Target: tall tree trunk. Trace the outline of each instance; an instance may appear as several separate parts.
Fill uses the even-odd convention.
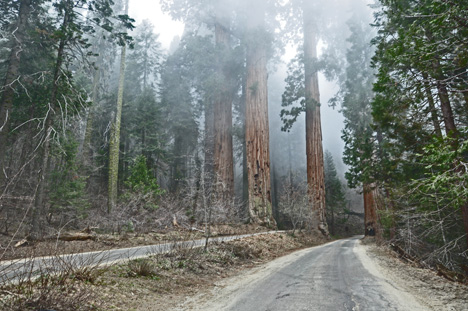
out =
[[[374,196],[374,192],[371,186],[367,184],[363,185],[364,208],[365,236],[377,236],[378,226],[376,207],[376,204]]]
[[[99,89],[101,81],[103,58],[104,51],[105,47],[105,40],[106,39],[102,38],[103,34],[100,30],[97,35],[100,37],[97,52],[99,54],[95,65],[97,67],[94,69],[93,82],[92,93],[91,97],[92,105],[88,110],[86,122],[86,126],[80,158],[81,163],[85,169],[90,169],[93,163],[92,136],[94,129],[95,114],[99,101]]]
[[[271,194],[270,171],[269,144],[268,105],[267,70],[267,46],[264,41],[265,39],[265,27],[264,23],[266,2],[263,0],[256,0],[257,6],[257,10],[250,10],[248,19],[249,23],[249,30],[251,35],[248,40],[247,49],[246,106],[246,125],[247,162],[248,172],[249,196],[249,214],[251,222],[258,223],[273,227],[277,226],[272,214]]]
[[[31,232],[31,238],[37,238],[40,228],[41,219],[45,213],[44,208],[46,177],[48,169],[50,155],[51,139],[53,128],[53,116],[57,103],[57,99],[59,88],[59,82],[61,75],[61,69],[64,58],[65,48],[68,38],[64,37],[60,41],[57,53],[57,57],[55,67],[54,69],[53,82],[49,106],[49,110],[44,121],[45,125],[44,127],[45,131],[42,149],[42,160],[41,169],[39,175],[38,185],[34,201],[32,212],[32,217],[31,221],[32,225]],[[67,2],[65,6],[62,28],[62,32],[66,34],[68,30],[68,26],[71,21],[71,12],[73,9],[73,3]]]
[[[96,104],[98,100],[98,93],[100,77],[100,68],[97,68],[94,73],[93,82],[93,88],[91,100],[93,105],[89,108],[86,121],[86,127],[82,150],[81,158],[81,162],[84,168],[89,169],[92,165],[92,145],[91,141],[94,128],[94,123]]]
[[[6,163],[7,141],[10,128],[10,121],[13,105],[15,90],[15,82],[19,77],[19,70],[21,59],[21,53],[23,50],[23,43],[25,38],[29,15],[32,9],[32,0],[22,0],[20,4],[17,23],[12,36],[12,46],[8,61],[7,69],[5,79],[2,86],[3,96],[2,94],[0,105],[0,190],[2,189],[6,180]]]
[[[246,77],[247,76],[243,75],[242,82],[242,94],[239,112],[242,124],[242,134],[241,138],[242,146],[242,210],[241,214],[244,220],[249,217],[248,208],[248,198],[249,198],[248,194],[249,190],[248,181],[247,155],[247,146],[245,136],[245,132],[246,116],[245,112],[246,104]]]
[[[326,219],[324,168],[320,110],[320,97],[318,79],[318,74],[314,64],[317,58],[317,40],[316,36],[317,30],[317,26],[313,19],[314,13],[310,2],[304,1],[303,7],[304,27],[304,51],[305,73],[306,120],[306,142],[307,166],[308,200],[312,210],[312,224],[313,230],[317,230],[328,237],[328,231]]]
[[[438,137],[442,137],[442,132],[437,111],[432,93],[427,73],[423,72],[422,75],[424,80],[423,82],[426,95],[430,111],[431,117],[432,122],[434,127],[435,133]]]
[[[114,208],[117,202],[118,188],[119,153],[120,141],[120,133],[123,98],[125,71],[126,45],[124,44],[121,49],[120,73],[119,78],[119,83],[117,103],[115,119],[111,129],[109,145],[109,162],[108,185],[108,214]],[[128,14],[128,10],[129,0],[126,0],[125,5],[125,14]]]
[[[447,135],[452,137],[456,137],[458,132],[455,123],[453,112],[450,101],[446,85],[438,79],[437,84],[438,94],[441,105],[441,108],[444,121],[445,128]]]
[[[221,197],[225,202],[231,201],[234,193],[234,175],[233,154],[232,131],[232,78],[226,63],[226,55],[229,55],[230,45],[229,20],[222,11],[222,7],[218,7],[217,12],[217,22],[215,26],[215,33],[218,56],[217,64],[219,85],[214,105],[214,173],[217,183],[217,195]]]
[[[204,130],[205,134],[204,141],[204,168],[202,176],[204,185],[203,191],[205,191],[204,196],[209,200],[208,204],[211,204],[211,197],[212,187],[214,175],[214,166],[213,168],[214,160],[214,110],[213,103],[211,99],[205,100],[204,115],[205,119]]]

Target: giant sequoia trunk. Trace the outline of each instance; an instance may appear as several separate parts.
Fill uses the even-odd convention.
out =
[[[243,204],[242,209],[241,213],[243,219],[248,217],[248,194],[249,190],[248,183],[248,179],[247,156],[247,146],[245,136],[245,126],[242,129],[241,137],[242,149],[242,200]],[[246,102],[246,77],[247,76],[243,75],[242,82],[242,91],[240,107],[239,112],[239,116],[241,120],[241,123],[245,125],[246,116],[245,114]]]
[[[205,117],[204,126],[205,135],[204,140],[204,182],[206,193],[205,193],[208,197],[211,192],[214,171],[214,111],[213,102],[209,99],[205,100],[204,111],[204,119]]]
[[[120,141],[120,135],[121,119],[123,100],[123,95],[125,72],[126,45],[124,44],[121,50],[121,55],[120,70],[119,83],[117,103],[115,119],[111,129],[109,145],[109,161],[108,184],[108,214],[113,209],[117,202],[118,186],[119,153]],[[128,14],[128,0],[126,0],[125,7],[125,14]]]
[[[304,51],[305,73],[306,120],[306,142],[307,166],[308,200],[312,210],[312,229],[321,231],[320,232],[327,237],[328,233],[326,218],[324,169],[320,109],[320,97],[317,70],[313,64],[317,57],[317,39],[316,37],[317,27],[312,18],[314,13],[311,7],[310,1],[304,1],[303,9],[304,21]]]
[[[246,132],[246,147],[248,175],[249,195],[249,214],[251,222],[272,226],[276,226],[272,213],[270,174],[269,142],[268,105],[267,74],[267,45],[265,41],[265,27],[264,23],[265,13],[265,0],[256,0],[257,8],[249,11],[249,28],[250,34],[247,45],[247,67],[246,90],[246,118],[245,122]]]
[[[377,211],[377,207],[376,196],[377,191],[371,186],[366,184],[363,186],[364,208],[365,236],[374,236],[378,235],[379,231]]]
[[[234,193],[234,175],[233,156],[232,133],[232,80],[226,61],[226,55],[229,55],[230,43],[229,24],[229,20],[222,11],[222,8],[218,7],[217,12],[217,22],[215,26],[215,33],[218,56],[217,64],[219,84],[214,105],[214,172],[217,183],[216,192],[223,200],[228,201],[231,199]]]
[[[28,18],[32,8],[31,4],[33,0],[21,0],[20,4],[17,23],[12,38],[12,48],[8,59],[6,75],[1,91],[3,90],[0,105],[0,190],[1,190],[6,180],[6,162],[7,140],[10,129],[10,120],[12,111],[15,92],[15,82],[19,77],[19,70],[23,48]]]

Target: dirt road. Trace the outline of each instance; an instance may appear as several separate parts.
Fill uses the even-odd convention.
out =
[[[433,310],[429,306],[421,304],[409,293],[392,282],[385,279],[374,262],[367,256],[363,246],[359,242],[360,237],[355,237],[296,252],[276,260],[268,264],[235,278],[227,280],[208,295],[202,295],[187,300],[180,306],[178,310],[194,310],[215,311],[224,310],[237,311],[314,310],[387,310],[404,311]]]

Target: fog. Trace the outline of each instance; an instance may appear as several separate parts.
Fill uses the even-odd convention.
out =
[[[323,143],[323,149],[332,152],[339,175],[343,178],[346,167],[342,160],[342,155],[344,148],[344,143],[341,138],[341,132],[343,128],[343,117],[339,112],[339,107],[332,108],[327,102],[338,92],[339,88],[336,80],[328,81],[323,73],[319,73],[319,81],[321,100],[321,108]],[[137,25],[146,19],[152,23],[155,33],[159,34],[159,40],[165,50],[169,50],[174,37],[181,37],[185,26],[183,22],[172,19],[170,15],[162,11],[160,1],[148,0],[131,1],[129,15],[136,20]],[[281,56],[281,63],[276,68],[276,72],[270,72],[270,79],[269,83],[270,91],[269,101],[270,105],[269,110],[272,146],[275,142],[275,138],[293,135],[302,135],[301,140],[305,142],[304,124],[304,117],[301,116],[291,133],[280,133],[281,121],[279,117],[281,102],[281,94],[284,87],[284,79],[286,75],[287,64],[296,54],[297,45],[288,44]],[[332,30],[340,30],[335,35],[338,40],[344,41],[348,33],[346,22],[355,11],[367,11],[371,23],[371,10],[367,6],[370,1],[355,1],[343,0],[329,2],[318,11],[322,13],[320,20],[339,24],[331,26]],[[305,164],[305,146],[301,146],[293,152],[300,154]],[[322,39],[319,43],[319,55],[326,53]],[[272,159],[276,157],[274,153],[281,152],[272,148]],[[298,168],[303,168],[303,164],[296,163]],[[276,165],[282,166],[278,162]]]

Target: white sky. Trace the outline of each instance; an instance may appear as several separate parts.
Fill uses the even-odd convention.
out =
[[[155,33],[159,35],[159,39],[164,49],[168,49],[174,36],[178,35],[181,36],[183,32],[184,27],[183,23],[174,20],[168,15],[162,12],[160,6],[160,0],[130,0],[129,7],[129,16],[136,20],[136,27],[144,20],[147,19],[154,25]]]

